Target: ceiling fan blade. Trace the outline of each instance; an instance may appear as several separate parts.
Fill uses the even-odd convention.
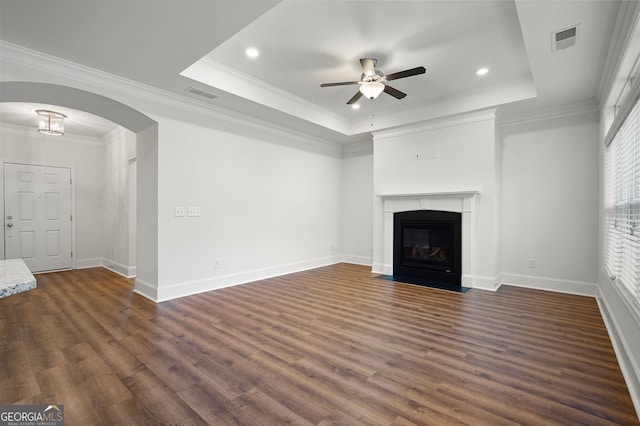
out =
[[[362,95],[362,94],[359,90],[347,103],[347,105],[349,105],[353,104],[359,100]]]
[[[426,70],[423,66],[414,68],[386,75],[385,78],[388,82],[389,81],[397,79],[404,78],[421,74],[425,74]]]
[[[384,92],[396,98],[397,99],[401,99],[407,96],[407,94],[387,85],[385,85]]]
[[[375,68],[376,62],[377,64],[377,59],[369,58],[361,58],[360,61],[365,76],[370,77],[374,76],[376,73]]]
[[[351,81],[349,82],[342,82],[328,83],[324,83],[319,86],[321,87],[326,87],[341,86],[358,84],[360,82],[358,81]]]

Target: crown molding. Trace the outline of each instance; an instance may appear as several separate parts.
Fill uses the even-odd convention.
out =
[[[372,133],[374,142],[386,139],[445,128],[452,127],[478,122],[497,119],[497,112],[496,108],[491,108],[483,110],[467,113],[425,121],[414,125],[388,130],[383,130]]]
[[[302,98],[256,78],[229,67],[206,56],[200,60],[200,61],[209,68],[226,75],[237,81],[241,81],[250,86],[252,92],[267,91],[267,99],[285,99],[291,102],[294,106],[296,110],[309,110],[317,114],[329,117],[333,120],[340,122],[345,129],[348,128],[348,121],[343,117]],[[259,102],[265,105],[270,106],[260,98]]]
[[[502,128],[507,127],[542,121],[553,119],[562,118],[595,112],[599,112],[599,106],[595,99],[586,101],[561,105],[532,111],[528,111],[522,114],[507,115],[501,114],[499,123]]]
[[[343,158],[355,157],[362,155],[373,154],[373,142],[371,138],[366,140],[361,140],[353,142],[349,142],[343,145]]]
[[[342,147],[340,143],[323,139],[298,131],[244,114],[183,96],[85,66],[0,40],[0,47],[3,62],[10,63],[40,71],[45,70],[50,73],[72,80],[143,100],[216,119],[240,126],[248,127],[255,130],[267,132],[275,136],[324,148],[336,153],[341,153]]]
[[[487,110],[511,103],[535,98],[537,94],[532,78],[529,74],[528,76],[513,79],[481,88],[462,92],[457,96],[441,96],[424,105],[417,107],[412,107],[389,114],[383,114],[375,119],[363,118],[353,122],[351,128],[353,134],[364,132],[381,132],[405,126],[411,127],[417,124],[448,119]]]

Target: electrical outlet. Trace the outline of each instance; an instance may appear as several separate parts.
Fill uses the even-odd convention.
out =
[[[215,259],[214,262],[214,269],[219,269],[221,265],[221,263],[220,259]]]
[[[181,206],[176,206],[174,209],[174,216],[177,217],[184,217],[185,215],[185,207]]]
[[[200,207],[195,207],[191,206],[187,208],[187,215],[190,217],[199,217],[200,215]]]
[[[528,258],[528,268],[535,268],[536,266],[536,259],[534,258]]]

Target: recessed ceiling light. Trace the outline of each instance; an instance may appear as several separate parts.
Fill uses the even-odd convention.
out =
[[[352,109],[356,110],[360,108],[360,105],[358,104],[352,104]]]
[[[251,47],[253,48],[247,48],[245,51],[246,55],[251,58],[255,58],[259,56],[259,52],[258,49]]]
[[[487,68],[481,68],[477,70],[476,73],[478,76],[482,76],[486,75],[489,71],[489,69]]]

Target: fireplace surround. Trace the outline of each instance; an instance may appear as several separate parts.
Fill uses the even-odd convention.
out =
[[[410,193],[381,193],[376,195],[380,202],[380,215],[374,215],[374,261],[372,267],[372,272],[391,277],[394,273],[393,269],[394,263],[393,243],[394,233],[394,215],[398,212],[421,210],[431,210],[456,212],[461,214],[461,235],[462,243],[461,266],[461,280],[463,288],[491,288],[492,279],[477,275],[478,267],[487,264],[478,262],[478,257],[491,261],[493,252],[483,247],[491,247],[485,242],[481,250],[476,243],[476,236],[478,231],[476,227],[478,207],[482,202],[480,198],[480,191],[474,190]]]

